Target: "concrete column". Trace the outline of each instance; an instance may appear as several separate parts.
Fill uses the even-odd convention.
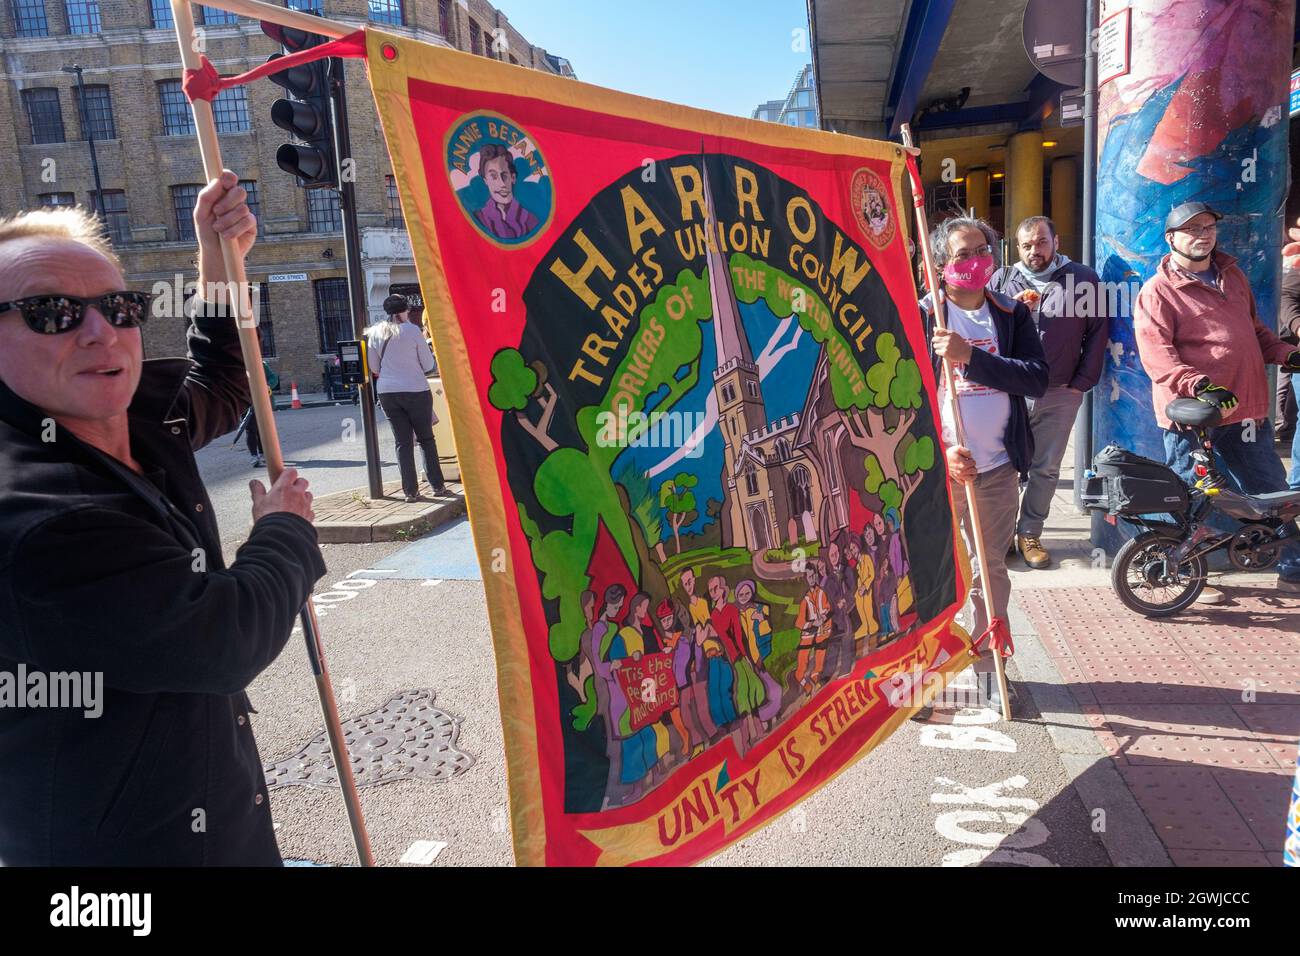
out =
[[[1009,246],[1014,243],[1014,233],[1020,222],[1030,216],[1043,214],[1043,187],[1044,165],[1042,151],[1042,135],[1040,131],[1029,131],[1015,134],[1008,140],[1005,151],[1006,159],[1006,174],[1004,184],[1005,232]]]
[[[1094,392],[1094,448],[1113,441],[1148,457],[1164,460],[1162,433],[1155,423],[1150,381],[1136,352],[1131,302],[1168,250],[1162,225],[1169,208],[1189,200],[1207,201],[1225,215],[1218,231],[1219,248],[1236,257],[1250,280],[1261,322],[1276,327],[1283,209],[1288,183],[1288,95],[1296,4],[1278,0],[1102,0],[1101,19],[1125,7],[1131,9],[1130,72],[1102,85],[1099,98],[1095,255],[1097,272],[1118,291],[1116,313],[1111,315],[1111,346],[1103,379]],[[1093,540],[1109,548],[1117,544],[1114,528],[1095,520]]]
[[[987,219],[989,214],[991,174],[987,167],[976,167],[970,169],[966,175],[966,204],[968,208],[974,207],[976,217]]]
[[[1072,259],[1079,260],[1078,235],[1079,231],[1078,210],[1078,175],[1079,165],[1075,157],[1062,157],[1054,160],[1050,167],[1051,185],[1051,209],[1049,214],[1055,225],[1060,242],[1060,251]]]

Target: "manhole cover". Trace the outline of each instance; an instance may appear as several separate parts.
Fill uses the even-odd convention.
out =
[[[474,763],[473,758],[455,747],[462,720],[433,706],[435,692],[431,690],[403,691],[377,710],[344,721],[342,725],[358,787],[371,787],[411,779],[444,781],[469,769]],[[265,778],[268,791],[283,786],[304,786],[324,789],[338,787],[338,780],[326,733],[322,730],[294,754],[265,767]]]

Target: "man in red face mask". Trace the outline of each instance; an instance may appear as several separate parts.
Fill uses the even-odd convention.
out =
[[[931,247],[942,278],[942,298],[946,307],[945,329],[934,323],[934,304],[929,295],[920,301],[938,383],[944,441],[950,476],[957,483],[973,483],[984,536],[979,549],[986,555],[990,581],[984,582],[974,561],[972,588],[967,613],[973,622],[972,634],[981,634],[988,626],[983,600],[984,587],[990,587],[995,616],[1006,619],[1011,586],[1005,560],[1015,531],[1020,483],[1032,463],[1033,447],[1026,397],[1041,398],[1048,386],[1049,370],[1031,312],[1026,305],[985,288],[995,269],[996,232],[982,220],[958,216],[938,225],[931,237]],[[967,441],[959,445],[940,367],[943,358],[951,363]],[[954,488],[952,496],[968,551],[975,553],[964,488]],[[992,656],[986,651],[975,666],[977,673],[993,672]],[[996,683],[991,681],[990,705],[999,708]]]

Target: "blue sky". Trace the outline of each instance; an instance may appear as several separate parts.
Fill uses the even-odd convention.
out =
[[[529,41],[570,60],[579,80],[644,96],[747,117],[760,102],[786,97],[799,69],[811,60],[805,0],[656,0],[652,3],[628,0],[494,0],[509,20]]]

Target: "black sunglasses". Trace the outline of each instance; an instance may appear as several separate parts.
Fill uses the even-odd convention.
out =
[[[0,303],[0,314],[16,308],[30,329],[40,334],[60,334],[74,330],[83,323],[88,306],[96,306],[114,328],[133,328],[141,326],[148,318],[152,302],[156,297],[154,293],[131,291],[118,291],[91,298],[57,294],[38,295]]]

